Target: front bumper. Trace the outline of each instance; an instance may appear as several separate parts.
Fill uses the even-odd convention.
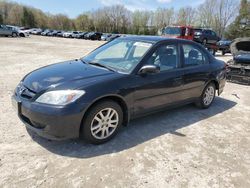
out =
[[[230,65],[228,66],[227,79],[228,81],[242,84],[250,85],[250,66],[243,66],[239,64],[240,65]]]
[[[194,39],[193,40],[200,43],[202,42],[202,38],[199,36],[194,36]]]
[[[36,133],[42,137],[49,139],[56,140],[61,140],[73,138],[78,138],[82,119],[84,112],[84,106],[80,109],[69,107],[53,107],[46,105],[36,103],[36,104],[29,101],[20,99],[18,96],[14,95],[12,97],[12,103],[16,110],[19,118],[24,123],[26,127]]]

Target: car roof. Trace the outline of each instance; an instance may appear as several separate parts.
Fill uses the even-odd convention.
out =
[[[125,36],[118,39],[133,40],[139,41],[150,42],[155,43],[163,41],[188,41],[183,39],[170,38],[158,36]]]

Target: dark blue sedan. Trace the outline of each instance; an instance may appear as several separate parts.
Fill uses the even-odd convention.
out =
[[[82,137],[90,143],[99,144],[107,141],[114,137],[122,126],[128,124],[129,120],[141,116],[155,112],[174,106],[190,103],[194,103],[201,108],[208,108],[212,103],[216,93],[221,94],[225,85],[225,80],[226,68],[225,63],[214,58],[207,50],[197,43],[190,41],[178,39],[170,39],[159,37],[123,37],[104,44],[83,58],[60,63],[44,67],[34,71],[25,76],[16,88],[12,98],[13,105],[16,106],[18,115],[27,128],[32,130],[43,137],[51,139],[65,139]]]

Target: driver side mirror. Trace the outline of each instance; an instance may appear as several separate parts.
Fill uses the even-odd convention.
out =
[[[160,67],[156,65],[145,65],[139,70],[139,74],[153,74],[161,72],[160,71]]]

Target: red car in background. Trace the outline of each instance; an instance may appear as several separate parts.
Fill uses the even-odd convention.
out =
[[[179,38],[189,40],[194,40],[194,28],[190,26],[167,26],[169,27],[165,27],[162,31],[162,36],[168,37],[171,38]]]
[[[216,43],[214,44],[210,44],[206,42],[207,43],[200,42],[195,39],[195,33],[197,29],[196,29],[191,26],[168,26],[162,29],[162,36],[164,36],[170,38],[176,38],[190,40],[195,41],[202,44],[211,54],[216,55],[214,54],[218,51],[218,47]]]

